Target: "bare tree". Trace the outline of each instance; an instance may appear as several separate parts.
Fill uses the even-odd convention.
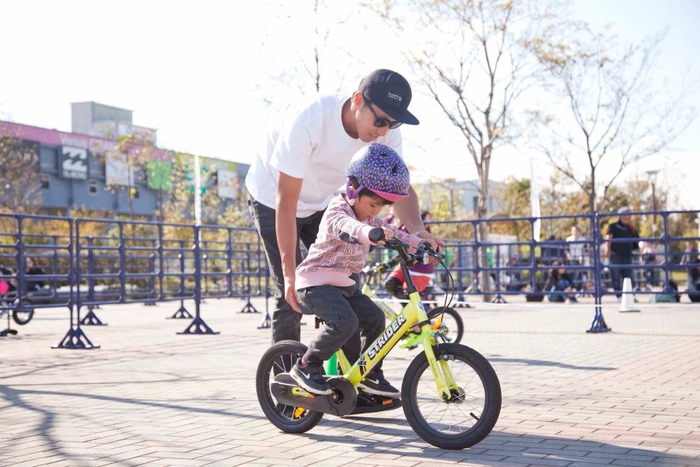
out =
[[[478,218],[485,218],[488,212],[489,174],[493,154],[501,146],[512,142],[519,133],[514,121],[514,110],[517,99],[530,86],[539,68],[528,49],[528,41],[546,34],[547,29],[554,27],[559,4],[551,2],[508,1],[498,0],[412,0],[400,3],[392,0],[377,1],[370,6],[400,35],[405,57],[415,69],[421,81],[447,118],[458,130],[465,142],[465,157],[471,157],[476,167],[479,180]],[[488,237],[488,225],[482,222],[479,226],[479,237],[483,242]],[[487,264],[486,249],[481,254],[483,264]]]
[[[328,71],[338,71],[344,67],[340,65],[346,58],[348,66],[355,58],[336,41],[335,37],[342,34],[342,29],[349,21],[353,13],[351,6],[328,0],[306,0],[300,4],[296,3],[294,9],[289,7],[289,2],[278,0],[268,0],[268,6],[277,16],[276,20],[268,23],[272,29],[267,31],[264,46],[269,45],[278,50],[283,50],[288,54],[290,39],[289,34],[294,35],[293,43],[295,47],[293,55],[279,56],[275,62],[279,69],[272,78],[286,88],[295,89],[301,93],[316,92],[329,88],[326,77]],[[280,104],[273,100],[265,97],[267,104]],[[338,86],[342,85],[343,75],[334,83]],[[284,42],[286,47],[275,47],[279,42]]]
[[[548,87],[554,94],[555,99],[543,109],[533,112],[534,131],[533,146],[546,155],[555,169],[588,194],[590,212],[598,212],[605,204],[608,192],[623,171],[632,164],[663,151],[689,126],[697,114],[696,109],[686,103],[692,86],[683,85],[674,93],[667,81],[660,83],[655,80],[658,50],[664,34],[624,47],[618,45],[613,35],[593,33],[585,24],[571,22],[566,42],[550,43],[532,43],[535,53],[548,70],[551,78]],[[602,177],[601,172],[611,174]]]

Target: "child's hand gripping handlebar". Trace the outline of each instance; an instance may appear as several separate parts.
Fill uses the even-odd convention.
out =
[[[402,259],[406,262],[409,267],[417,263],[428,264],[430,256],[441,262],[444,256],[434,251],[428,242],[424,243],[416,248],[416,253],[409,253],[407,250],[415,248],[395,237],[387,239],[384,238],[384,230],[380,227],[374,227],[369,233],[369,239],[376,244],[382,242],[386,248],[397,251]]]

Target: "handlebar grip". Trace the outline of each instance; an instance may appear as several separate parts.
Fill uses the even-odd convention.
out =
[[[384,240],[384,232],[382,228],[380,227],[376,227],[371,229],[368,236],[370,241],[377,243],[382,240]]]

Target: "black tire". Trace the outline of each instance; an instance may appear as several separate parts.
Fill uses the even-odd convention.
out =
[[[34,308],[24,308],[22,309],[16,309],[12,311],[12,317],[15,323],[19,325],[24,325],[28,323],[33,317],[34,313]]]
[[[424,440],[437,447],[445,449],[462,449],[473,446],[481,441],[491,432],[499,417],[502,400],[500,384],[494,369],[484,357],[474,350],[466,346],[454,344],[442,344],[433,348],[437,358],[447,360],[461,393],[460,397],[452,400],[462,400],[458,403],[442,402],[437,393],[434,379],[424,352],[417,356],[408,367],[402,385],[402,403],[406,419],[417,434]],[[445,420],[446,414],[450,417]]]
[[[460,344],[464,331],[464,326],[461,317],[457,311],[450,307],[438,307],[429,310],[427,314],[429,319],[434,319],[438,314],[443,313],[443,322],[447,330],[447,336],[452,344]]]
[[[289,371],[298,358],[301,358],[308,348],[298,341],[286,340],[275,344],[266,351],[259,364],[256,375],[256,386],[259,403],[265,415],[271,423],[281,430],[288,433],[303,433],[313,428],[323,417],[324,413],[278,404],[271,394],[270,389],[270,382],[276,374]]]

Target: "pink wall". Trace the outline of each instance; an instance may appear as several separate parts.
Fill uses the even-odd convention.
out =
[[[8,122],[0,121],[0,136],[10,136],[15,138],[39,142],[49,145],[62,146],[68,146],[82,148],[92,151],[107,151],[114,147],[115,142],[111,140],[84,135],[62,132],[55,130]],[[161,149],[156,149],[153,154],[153,159],[158,160],[169,160],[168,151]]]

